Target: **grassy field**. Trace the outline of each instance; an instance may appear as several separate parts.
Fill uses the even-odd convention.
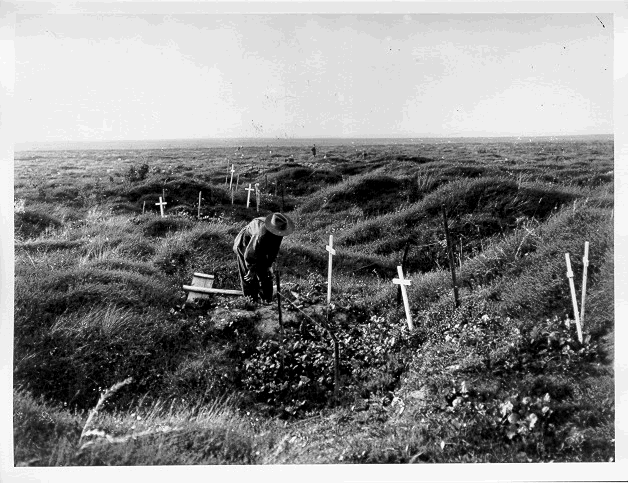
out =
[[[613,141],[527,141],[322,146],[314,158],[306,146],[235,147],[17,152],[15,158],[14,451],[17,466],[337,463],[606,462],[614,459],[613,286]],[[190,283],[194,272],[215,273],[217,288],[240,288],[232,239],[257,214],[254,202],[246,209],[246,185],[258,182],[261,192],[260,215],[282,210],[295,220],[296,232],[284,240],[278,261],[282,281],[284,330],[279,332],[276,301],[253,312],[241,298],[218,297],[185,307],[182,285]],[[564,254],[570,254],[580,304],[585,240],[590,242],[584,341],[577,340]],[[408,293],[415,329],[409,332],[393,280],[404,257],[404,274],[413,281]],[[455,307],[441,210],[448,215],[461,303]],[[326,244],[331,233],[335,244],[333,299],[326,329]],[[338,341],[340,386],[334,398],[334,353],[331,335]],[[228,186],[228,161],[236,165],[234,204]],[[161,219],[156,202],[165,193],[167,217]],[[197,214],[199,190],[202,194],[200,219]]]

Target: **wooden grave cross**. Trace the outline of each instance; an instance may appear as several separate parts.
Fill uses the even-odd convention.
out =
[[[566,262],[567,266],[567,276],[569,280],[570,289],[571,293],[574,312],[574,318],[575,318],[578,337],[579,342],[582,343],[582,332],[576,296],[574,281],[573,280],[574,274],[572,270],[570,260],[569,253],[565,253]]]
[[[162,201],[162,197],[159,197],[159,203],[156,203],[154,204],[160,206],[161,217],[164,217],[164,205],[168,204],[164,201]]]
[[[230,190],[232,190],[232,186],[233,176],[235,172],[234,166],[232,163],[231,172],[231,177],[229,187]]]
[[[411,317],[406,287],[411,284],[411,280],[407,279],[404,279],[402,267],[397,265],[397,269],[399,278],[394,278],[392,283],[400,285],[401,290],[402,294],[405,311],[407,319],[408,328],[412,331],[414,327],[412,322]]]
[[[250,182],[248,188],[246,188],[244,189],[248,192],[247,195],[247,208],[249,208],[250,202],[250,198],[251,192],[255,190],[255,189],[251,187],[251,183]]]
[[[332,257],[337,253],[333,247],[333,235],[330,235],[329,240],[329,245],[326,245],[326,249],[329,253],[328,264],[328,284],[327,301],[328,306],[331,300],[331,293],[332,271]]]
[[[256,204],[256,208],[257,212],[259,212],[260,198],[259,183],[255,183]]]

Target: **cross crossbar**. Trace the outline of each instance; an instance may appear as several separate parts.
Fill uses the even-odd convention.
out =
[[[403,280],[396,278],[394,278],[393,281],[394,284],[398,284],[407,286],[411,285],[411,280]]]

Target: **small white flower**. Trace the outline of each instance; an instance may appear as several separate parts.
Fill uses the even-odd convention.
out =
[[[508,414],[512,411],[513,407],[512,403],[510,401],[506,401],[506,402],[500,405],[500,409],[502,416],[506,416]]]

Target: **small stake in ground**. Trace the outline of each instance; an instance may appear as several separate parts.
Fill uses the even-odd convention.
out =
[[[284,202],[285,204],[284,195],[284,190],[285,186],[282,182],[281,187],[281,210],[283,213],[284,209]]]
[[[256,204],[256,210],[259,214],[260,197],[261,199],[259,187],[259,183],[255,183]]]
[[[234,165],[232,165],[231,170],[231,177],[229,187],[230,190],[232,190],[232,186],[233,176],[235,172]]]
[[[412,331],[414,327],[412,322],[411,317],[408,299],[406,290],[406,286],[408,286],[411,284],[411,280],[407,279],[404,279],[402,267],[397,265],[398,274],[399,278],[394,278],[392,283],[400,285],[401,289],[404,306],[407,319],[408,328]]]
[[[164,207],[167,203],[164,201],[162,201],[162,197],[159,197],[159,203],[154,204],[160,206],[161,217],[164,217]]]
[[[143,205],[142,214],[146,213],[145,212],[145,202],[144,200]]]
[[[326,249],[329,253],[328,270],[328,284],[327,301],[328,306],[331,300],[331,292],[332,270],[332,257],[337,253],[333,247],[333,235],[330,235],[329,240],[329,245],[326,245]]]
[[[570,260],[569,253],[565,253],[566,262],[567,266],[567,275],[569,282],[570,287],[575,318],[579,342],[582,343],[582,333],[579,314],[577,303],[576,293],[573,278],[574,274],[572,270]]]
[[[447,245],[450,268],[453,286],[455,307],[459,307],[460,305],[458,294],[458,289],[457,287],[455,270],[456,270],[454,257],[453,252],[453,248],[450,236],[447,216],[445,207],[443,205],[442,209],[443,219]]]
[[[281,296],[280,275],[280,271],[275,271],[276,279],[277,298],[278,310],[278,317],[280,330],[281,344],[281,355],[282,371],[285,367],[284,360],[284,330],[282,317]]]
[[[588,257],[589,249],[589,243],[587,240],[585,243],[585,248],[583,260],[583,279],[581,292],[581,305],[580,322],[582,326],[584,326],[585,306],[586,296],[587,276],[589,261]]]
[[[201,203],[202,191],[199,191],[198,207],[198,211],[197,218],[200,219],[201,207]]]
[[[250,202],[250,196],[252,191],[254,191],[254,188],[251,187],[251,183],[250,182],[248,188],[246,188],[244,189],[248,192],[247,195],[247,208],[249,208]]]

